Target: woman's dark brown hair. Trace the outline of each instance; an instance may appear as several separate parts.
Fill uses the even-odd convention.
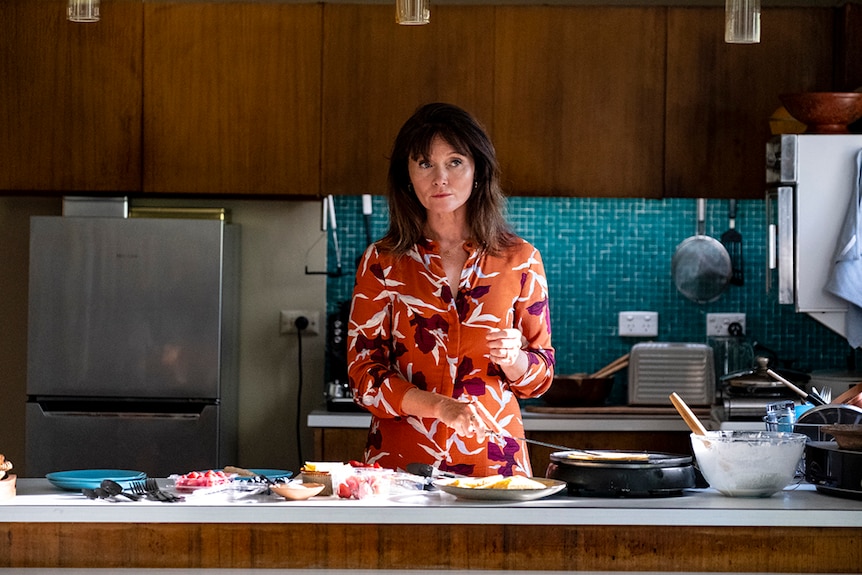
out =
[[[390,228],[378,244],[379,249],[402,255],[425,238],[424,231],[427,215],[424,207],[417,198],[410,181],[408,169],[409,160],[428,156],[433,138],[440,136],[459,153],[471,157],[475,165],[474,188],[467,202],[467,218],[471,228],[471,238],[494,255],[516,242],[517,238],[510,228],[505,215],[506,199],[500,187],[500,171],[494,147],[480,123],[466,111],[454,105],[443,103],[431,103],[421,107],[404,123],[393,144],[388,175]]]

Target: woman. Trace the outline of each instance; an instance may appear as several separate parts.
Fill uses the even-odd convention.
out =
[[[554,351],[551,346],[547,283],[539,251],[511,231],[504,216],[505,199],[499,186],[499,168],[492,143],[478,122],[465,111],[452,105],[436,103],[422,106],[403,126],[394,142],[389,171],[390,228],[384,237],[368,248],[359,263],[348,330],[349,379],[356,401],[373,415],[364,459],[391,469],[405,469],[410,462],[428,463],[442,470],[471,476],[502,475],[532,475],[526,444],[515,439],[524,436],[518,399],[541,395],[553,380]]]

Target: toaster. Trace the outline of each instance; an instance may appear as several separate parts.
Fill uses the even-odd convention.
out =
[[[715,377],[713,351],[707,344],[685,343],[647,342],[634,345],[631,350],[628,374],[628,405],[639,405],[664,406],[670,405],[669,396],[675,391],[687,404],[695,406],[709,406],[715,402]]]

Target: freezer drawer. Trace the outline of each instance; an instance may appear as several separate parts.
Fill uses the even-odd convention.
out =
[[[158,411],[151,409],[152,405],[143,404],[140,409],[105,405],[98,409],[79,407],[62,402],[28,402],[26,408],[26,474],[34,478],[55,471],[101,468],[139,470],[155,477],[165,477],[171,474],[197,470],[220,468],[233,461],[219,461],[219,406],[186,404],[170,410],[161,405]]]

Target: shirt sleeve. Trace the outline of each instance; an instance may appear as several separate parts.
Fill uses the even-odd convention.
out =
[[[519,398],[537,397],[543,394],[553,382],[555,359],[555,351],[551,343],[551,330],[548,285],[540,252],[528,244],[530,251],[522,266],[521,293],[514,306],[514,317],[515,325],[522,333],[526,341],[523,349],[528,355],[528,369],[521,378],[509,382],[511,391]]]
[[[376,416],[390,418],[403,415],[401,405],[404,395],[415,386],[391,368],[392,342],[392,321],[390,309],[391,295],[386,285],[385,276],[386,270],[373,244],[366,251],[358,266],[348,327],[348,379],[354,394],[354,401]]]

